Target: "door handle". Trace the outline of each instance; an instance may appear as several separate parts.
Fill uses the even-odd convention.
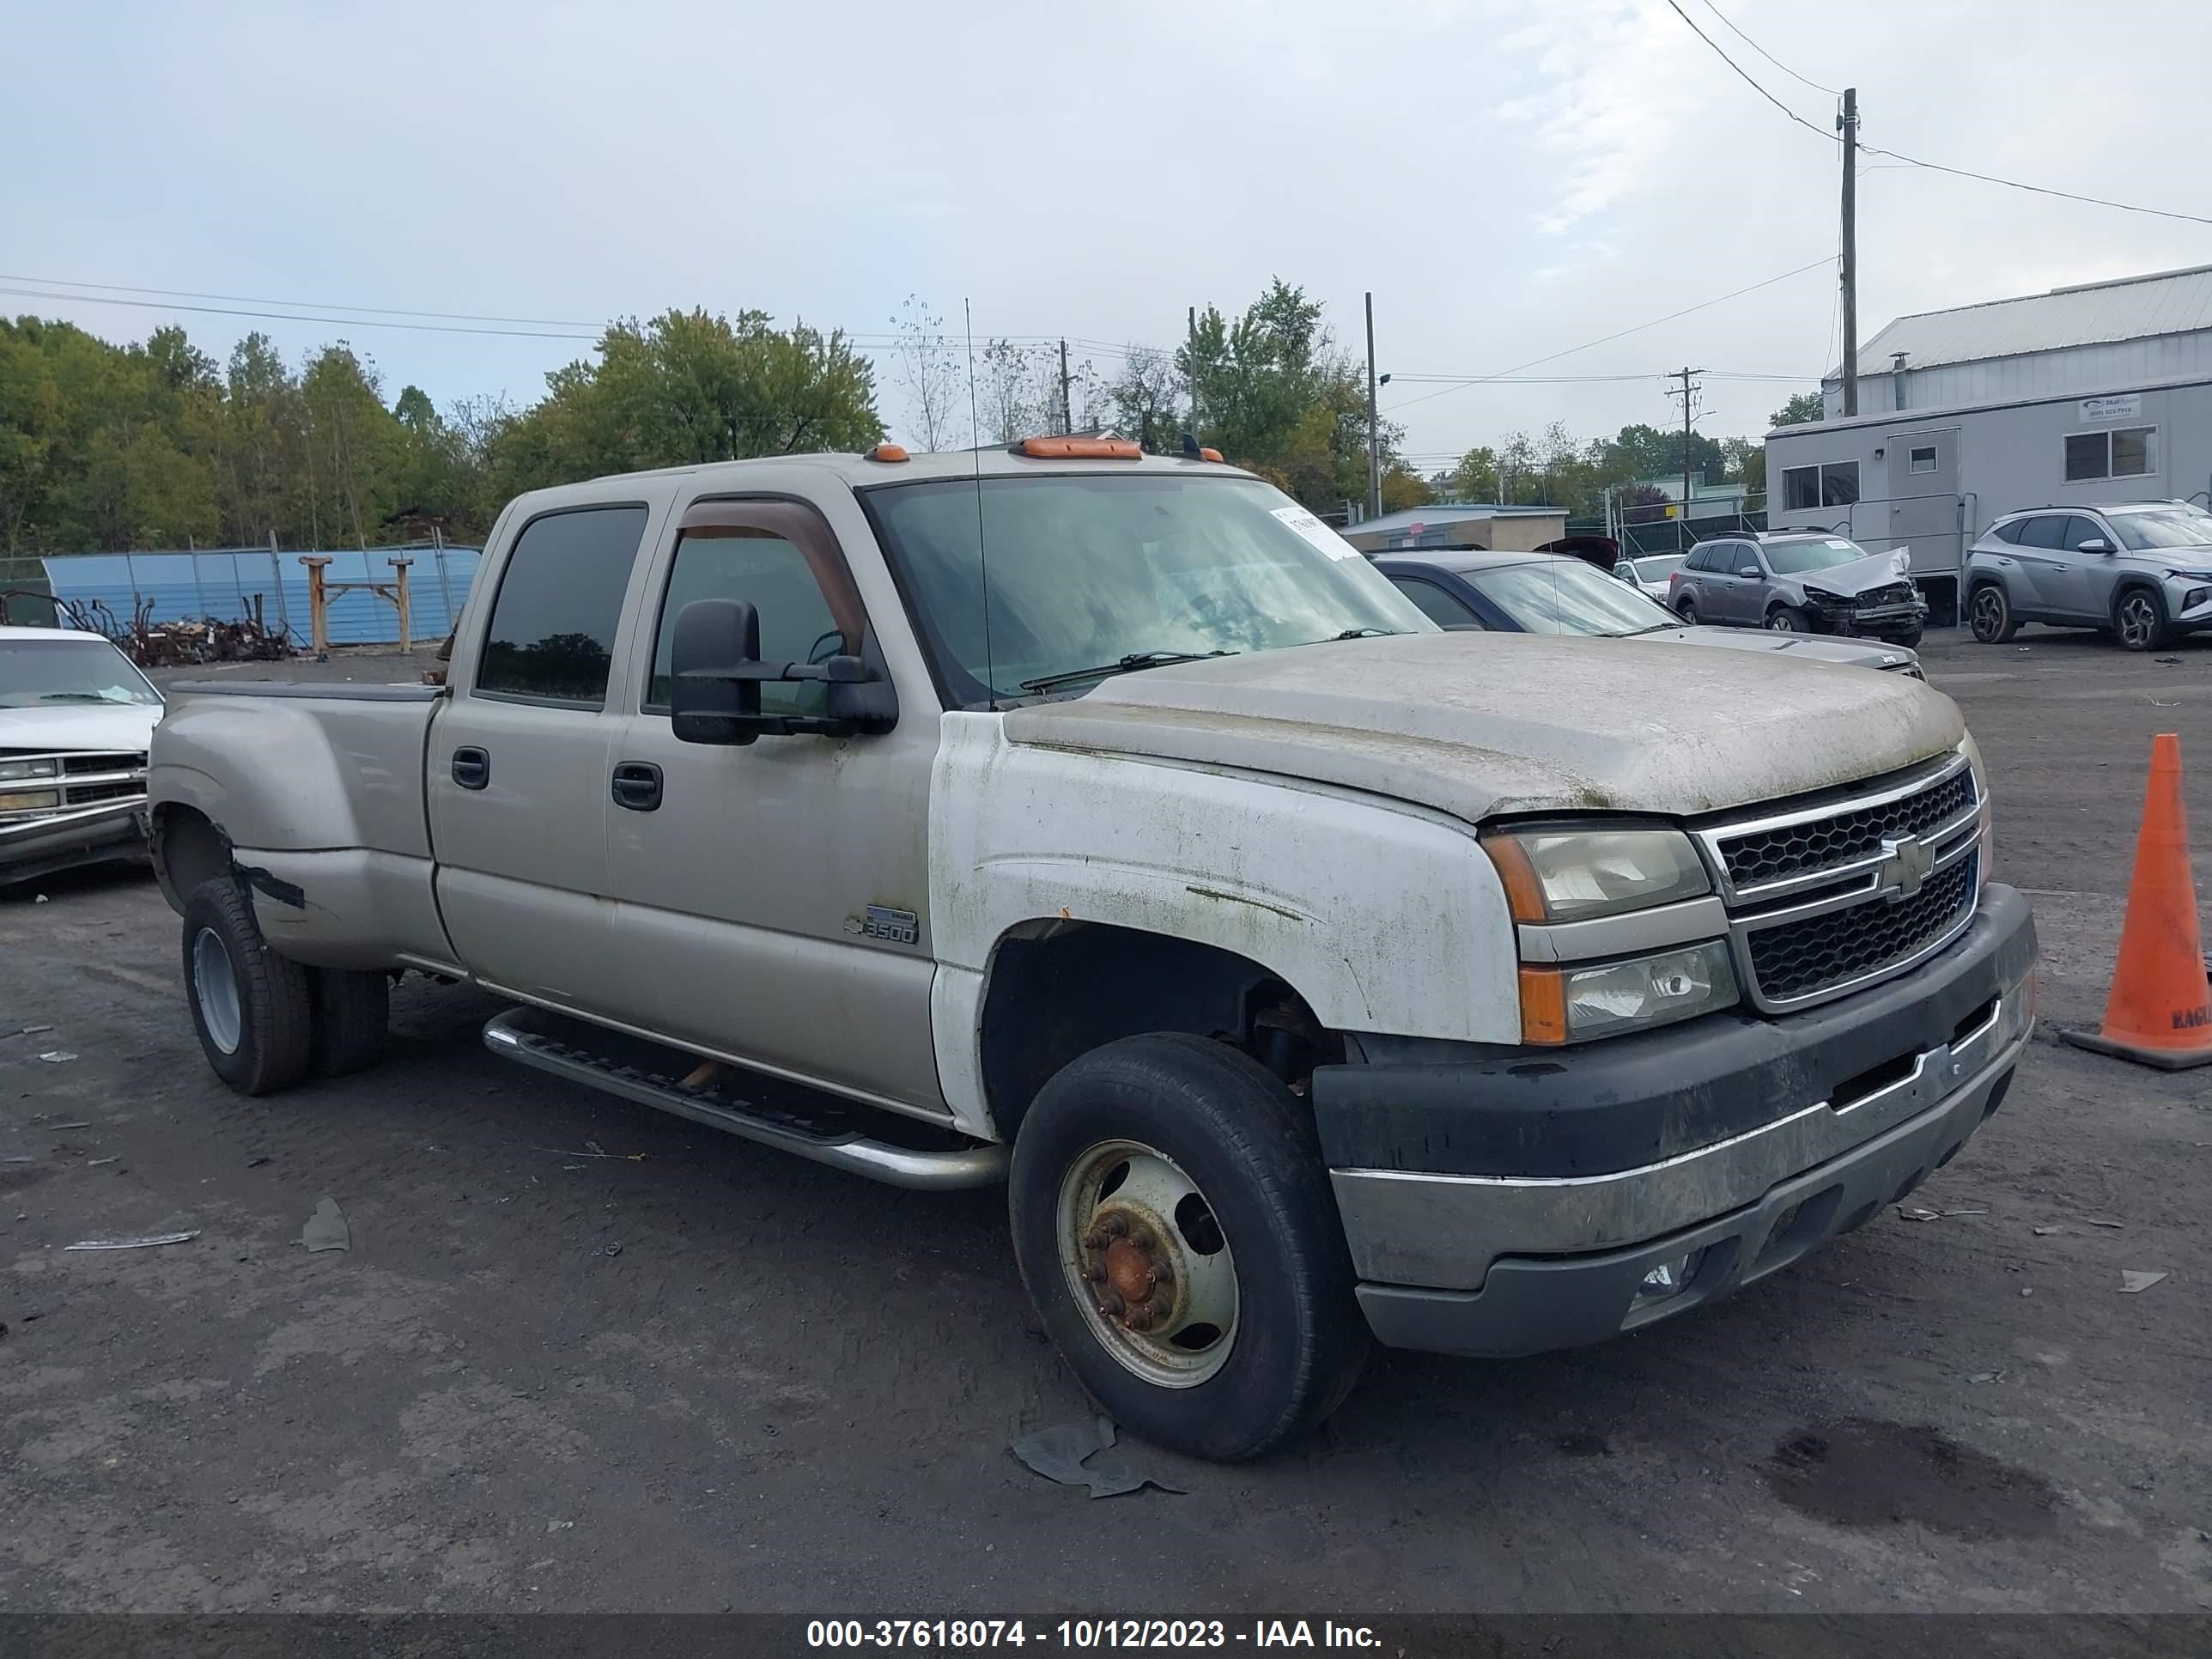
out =
[[[641,763],[621,763],[613,769],[611,794],[616,805],[638,812],[656,811],[663,799],[663,775],[659,765]]]
[[[480,792],[488,786],[490,775],[490,764],[488,752],[481,747],[465,746],[454,749],[451,759],[451,775],[455,784],[465,789]]]

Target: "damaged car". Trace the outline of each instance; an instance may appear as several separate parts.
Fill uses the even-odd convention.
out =
[[[144,857],[147,835],[146,765],[152,733],[165,708],[161,694],[117,647],[101,635],[65,629],[0,625],[0,884],[22,881],[72,866]]]
[[[1929,609],[1910,577],[1910,551],[1900,548],[1875,555],[1844,535],[1819,532],[1738,534],[1699,542],[1671,580],[1668,604],[1686,623],[1765,628],[1776,631],[1877,637],[1897,646],[1915,647],[1921,641]]]

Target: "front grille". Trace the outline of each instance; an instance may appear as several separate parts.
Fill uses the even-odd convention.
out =
[[[1915,589],[1910,582],[1899,582],[1858,594],[1853,603],[1859,606],[1882,606],[1908,603],[1915,597]]]
[[[1741,889],[1841,865],[1878,853],[1885,838],[1923,835],[1961,817],[1977,803],[1972,772],[1963,768],[1924,789],[1895,800],[1843,811],[1836,815],[1719,840],[1719,851],[1731,882]]]
[[[1915,896],[1893,902],[1874,901],[1749,933],[1747,946],[1759,996],[1771,1005],[1796,1001],[1882,972],[1913,958],[1950,932],[1974,906],[1978,893],[1978,850],[1928,878]]]
[[[147,792],[143,780],[120,780],[94,784],[70,784],[64,790],[64,805],[71,807],[92,805],[101,802],[143,796]]]
[[[94,774],[144,769],[147,764],[147,755],[137,752],[115,751],[98,753],[76,753],[65,756],[63,759],[62,769],[64,775]]]

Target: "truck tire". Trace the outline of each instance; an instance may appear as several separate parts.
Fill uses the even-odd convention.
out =
[[[1090,1393],[1115,1421],[1153,1443],[1223,1462],[1249,1459],[1320,1424],[1347,1395],[1364,1364],[1370,1338],[1353,1295],[1355,1277],[1317,1143],[1302,1105],[1273,1074],[1238,1050],[1194,1035],[1155,1034],[1120,1040],[1076,1059],[1048,1080],[1020,1125],[1011,1162],[1010,1219],[1018,1265],[1046,1328]]]
[[[182,959],[187,1000],[201,1045],[212,1069],[230,1087],[250,1097],[269,1094],[298,1083],[308,1072],[313,1025],[312,994],[307,969],[271,951],[259,933],[244,889],[235,879],[225,875],[208,880],[194,890],[185,903],[182,928]]]
[[[2113,627],[2123,647],[2130,651],[2142,652],[2162,648],[2169,642],[2170,630],[2162,595],[2155,588],[2146,586],[2134,586],[2123,590],[2114,602]]]
[[[2012,611],[2007,592],[2001,582],[1989,581],[1975,586],[1970,598],[1969,611],[1972,635],[1979,644],[1999,644],[2011,642],[2021,625]]]
[[[348,1075],[373,1066],[383,1058],[387,1036],[390,980],[384,972],[309,969],[313,1012],[310,1071],[314,1077],[328,1079]]]

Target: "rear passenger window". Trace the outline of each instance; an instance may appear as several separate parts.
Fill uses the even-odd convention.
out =
[[[2008,544],[2017,544],[2021,538],[2021,535],[2027,520],[2016,520],[1997,526],[1993,533],[1996,538]]]
[[[1403,594],[1431,620],[1447,629],[1481,629],[1486,627],[1479,615],[1459,599],[1428,580],[1414,577],[1394,576],[1390,579]]]
[[[639,504],[552,513],[532,521],[521,532],[504,568],[477,672],[475,690],[480,695],[603,707],[623,598],[647,521],[647,508]]]
[[[2042,515],[2027,520],[2017,540],[2020,545],[2054,550],[2062,546],[2067,515]]]

